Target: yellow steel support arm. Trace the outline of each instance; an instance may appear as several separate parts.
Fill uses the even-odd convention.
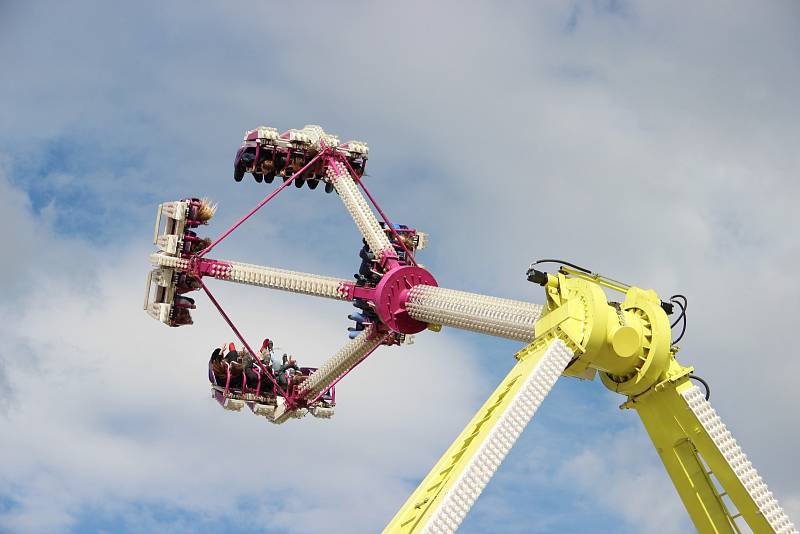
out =
[[[739,533],[744,522],[756,533],[792,533],[796,530],[746,456],[699,389],[688,379],[688,370],[674,363],[668,380],[644,394],[627,402],[623,407],[636,409],[677,491],[699,533]]]
[[[531,279],[545,286],[547,301],[535,325],[533,342],[517,354],[518,362],[389,524],[384,533],[454,532],[560,374],[592,380],[597,374],[609,389],[629,397],[623,407],[637,410],[695,526],[702,533],[738,533],[745,522],[754,533],[797,534],[795,528],[699,389],[690,382],[691,368],[681,366],[675,359],[669,320],[656,293],[596,275],[563,268],[557,275],[536,272]],[[609,302],[602,287],[623,293],[623,302]]]
[[[442,533],[455,531],[542,401],[573,356],[573,352],[559,338],[534,342],[518,354],[518,362],[472,419],[384,530],[384,534],[404,534],[428,532]]]

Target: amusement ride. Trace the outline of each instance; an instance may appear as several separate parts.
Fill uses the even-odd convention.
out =
[[[149,257],[155,267],[148,275],[144,309],[154,318],[170,326],[190,325],[195,302],[188,294],[202,289],[238,338],[253,363],[253,379],[233,381],[230,362],[223,377],[209,371],[213,397],[226,409],[238,411],[245,407],[276,425],[308,414],[325,419],[333,416],[336,384],[380,346],[411,344],[414,334],[448,326],[526,343],[515,355],[515,365],[389,523],[383,533],[448,533],[456,530],[558,378],[564,376],[593,381],[598,376],[605,386],[625,397],[623,408],[637,411],[696,529],[703,534],[748,532],[788,534],[798,532],[708,400],[708,385],[675,358],[682,333],[673,342],[672,327],[685,328],[687,299],[679,294],[664,300],[653,290],[629,285],[561,260],[539,260],[527,269],[527,280],[544,288],[544,305],[443,288],[414,257],[426,245],[427,235],[412,228],[393,224],[366,188],[363,179],[369,152],[366,142],[341,142],[317,125],[282,132],[263,126],[247,132],[234,160],[234,179],[239,182],[249,172],[257,182],[272,183],[278,176],[281,185],[214,241],[196,234],[213,216],[217,208],[206,199],[190,198],[158,205],[154,236],[158,251]],[[207,257],[214,247],[291,184],[314,189],[322,182],[327,193],[336,192],[363,236],[362,262],[355,281]],[[210,278],[353,303],[359,311],[348,316],[354,323],[347,343],[318,368],[304,367],[284,378],[248,344],[204,281]],[[544,265],[559,265],[555,272],[546,272]],[[367,200],[382,218],[379,223]]]

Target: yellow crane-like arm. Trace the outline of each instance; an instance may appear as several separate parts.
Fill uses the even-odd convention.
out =
[[[591,380],[597,376],[611,390],[629,398],[622,406],[637,410],[695,526],[701,534],[739,533],[748,530],[760,534],[798,534],[796,529],[700,390],[689,381],[693,369],[678,364],[665,304],[654,291],[630,286],[590,273],[574,272],[562,268],[556,276],[530,269],[528,279],[545,287],[547,301],[544,307],[432,287],[416,286],[406,308],[414,318],[436,325],[447,325],[532,342],[517,355],[518,362],[389,524],[383,534],[454,533],[560,374]],[[624,294],[623,302],[609,302],[603,287]]]
[[[451,533],[456,530],[521,433],[574,355],[572,350],[560,339],[552,337],[536,341],[518,353],[518,362],[472,419],[384,530],[384,534],[437,533]]]
[[[699,388],[685,375],[628,402],[625,406],[637,410],[693,522],[700,533],[740,533],[745,522],[753,532],[787,534],[798,532],[753,466]]]

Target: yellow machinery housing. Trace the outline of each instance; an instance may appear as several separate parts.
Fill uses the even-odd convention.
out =
[[[576,269],[564,267],[555,275],[537,272],[537,282],[545,287],[547,302],[535,323],[533,341],[516,354],[517,364],[483,405],[385,529],[383,533],[454,532],[560,374],[591,380],[597,373],[608,388],[628,397],[622,407],[637,411],[696,528],[702,533],[797,533],[794,527],[698,387],[689,380],[693,369],[680,365],[675,358],[676,348],[672,346],[670,321],[656,292],[633,287]],[[622,303],[609,303],[603,287],[623,293]],[[462,316],[453,326],[465,324]],[[432,324],[435,331],[442,325]]]

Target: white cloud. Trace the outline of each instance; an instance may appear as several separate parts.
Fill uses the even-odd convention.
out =
[[[786,464],[800,444],[800,435],[784,416],[800,405],[793,379],[800,365],[791,355],[800,291],[793,268],[800,258],[796,242],[800,131],[796,119],[796,12],[791,4],[750,7],[744,4],[672,6],[580,2],[574,30],[565,32],[572,6],[451,5],[318,7],[222,7],[211,12],[168,5],[155,15],[130,7],[31,5],[1,36],[0,57],[15,73],[1,88],[3,138],[16,183],[37,194],[53,192],[49,221],[81,216],[88,225],[100,217],[67,201],[70,195],[97,201],[123,231],[96,255],[87,245],[50,236],[51,226],[36,224],[24,194],[0,180],[1,220],[19,262],[0,262],[4,283],[3,330],[16,341],[0,349],[6,379],[25,420],[40,421],[27,438],[13,437],[29,458],[13,473],[21,478],[50,452],[28,442],[77,437],[101,457],[119,448],[155,467],[194,470],[201,461],[175,444],[205,439],[209,421],[244,439],[265,439],[247,418],[205,414],[208,404],[184,346],[204,356],[219,334],[196,333],[222,324],[202,310],[194,329],[156,330],[137,309],[145,250],[121,240],[146,238],[153,201],[204,192],[222,200],[219,229],[265,190],[249,182],[233,188],[229,161],[242,130],[262,121],[283,128],[316,121],[342,136],[364,138],[372,145],[370,186],[394,216],[433,233],[433,244],[424,256],[442,285],[541,301],[541,295],[521,276],[529,261],[541,256],[565,257],[626,281],[690,296],[689,329],[679,357],[712,383],[712,401],[778,496],[795,511],[800,488]],[[266,220],[243,228],[239,237],[254,248],[220,246],[219,255],[345,276],[350,266],[337,247],[347,239],[358,241],[337,206],[290,196]],[[339,344],[344,323],[319,323],[320,337],[302,336],[295,316],[343,314],[334,303],[299,304],[292,298],[225,289],[234,314],[256,338],[264,326],[291,339],[300,354],[322,354]],[[343,406],[330,428],[369,440],[362,418],[391,435],[417,417],[411,408],[387,422],[364,396],[374,384],[358,382],[411,362],[405,355],[458,342],[444,335],[423,337],[414,350],[377,355],[342,388]],[[408,462],[390,466],[380,449],[365,450],[363,464],[403,477],[421,476],[467,416],[468,408],[444,396],[436,402],[452,402],[446,430],[437,421],[423,452],[388,439],[380,443]],[[59,387],[53,413],[19,404],[33,369],[45,372],[66,353],[75,366],[47,376]],[[162,455],[139,443],[143,430],[122,438],[105,427],[115,414],[130,412],[119,429],[135,429],[158,408],[169,422],[186,417],[181,437],[171,425],[154,424],[149,438],[167,441]],[[30,170],[62,143],[84,142],[74,159],[92,168]],[[186,366],[185,376],[168,384],[152,370],[161,346]],[[117,393],[76,391],[63,373],[92,376]],[[108,402],[102,419],[85,421],[77,404],[87,396]],[[137,345],[125,353],[123,373],[109,368],[106,351],[122,340]],[[319,521],[351,508],[347,496],[340,508],[321,497],[308,521]],[[77,459],[59,457],[55,470],[81,473],[85,454],[73,451]],[[383,478],[393,493],[384,502],[401,503],[410,485]],[[43,479],[25,490],[33,498],[59,483]],[[628,522],[638,520],[599,498],[598,504]],[[33,353],[33,365],[20,369],[5,362]],[[638,463],[645,474],[661,469],[651,455]],[[118,256],[99,271],[84,267],[110,255]],[[512,491],[539,491],[536,482],[519,481]],[[119,154],[133,155],[130,168],[113,167]],[[353,504],[360,513],[390,518],[393,507],[368,512]],[[86,484],[107,488],[112,478],[99,475]],[[135,481],[119,501],[143,494]],[[206,497],[200,494],[180,502],[198,508]],[[92,501],[77,493],[64,507]],[[601,453],[592,446],[582,457],[587,463]],[[303,437],[311,426],[280,431]],[[609,460],[630,481],[639,476]],[[469,397],[486,384],[460,387]],[[485,499],[503,500],[490,484]],[[493,364],[462,371],[469,377]],[[67,522],[54,508],[54,525]],[[352,483],[367,485],[368,472]],[[6,44],[26,42],[24,51]],[[453,373],[465,362],[452,360]]]
[[[640,429],[616,432],[602,437],[584,448],[575,456],[560,466],[554,479],[557,483],[571,486],[599,508],[609,510],[623,519],[626,524],[635,526],[637,532],[668,533],[681,533],[690,531],[690,523],[674,489],[659,463],[652,461],[657,457],[648,438]]]
[[[269,504],[287,512],[289,520],[278,513],[270,525],[293,531],[318,530],[331,523],[356,521],[364,531],[372,531],[392,516],[387,504],[402,498],[409,488],[394,481],[400,474],[423,472],[442,440],[454,434],[469,414],[459,399],[470,398],[477,375],[471,348],[443,336],[429,336],[413,347],[379,350],[339,386],[338,413],[331,422],[309,418],[277,427],[248,413],[227,414],[210,399],[205,366],[210,349],[232,336],[204,297],[193,327],[169,329],[148,318],[140,309],[147,252],[140,247],[117,256],[99,254],[84,267],[95,281],[91,287],[72,286],[66,278],[40,273],[24,301],[4,304],[1,330],[7,353],[3,367],[15,394],[8,407],[0,444],[15,457],[0,468],[0,481],[14,489],[14,508],[0,517],[0,524],[17,531],[61,530],[69,527],[82,510],[97,503],[149,503],[215,516],[253,494],[274,496]],[[318,364],[345,341],[347,304],[313,303],[287,295],[220,287],[219,296],[254,343],[267,334],[297,354],[303,363]],[[358,502],[373,499],[375,506],[357,506]],[[304,512],[290,513],[301,501]]]

